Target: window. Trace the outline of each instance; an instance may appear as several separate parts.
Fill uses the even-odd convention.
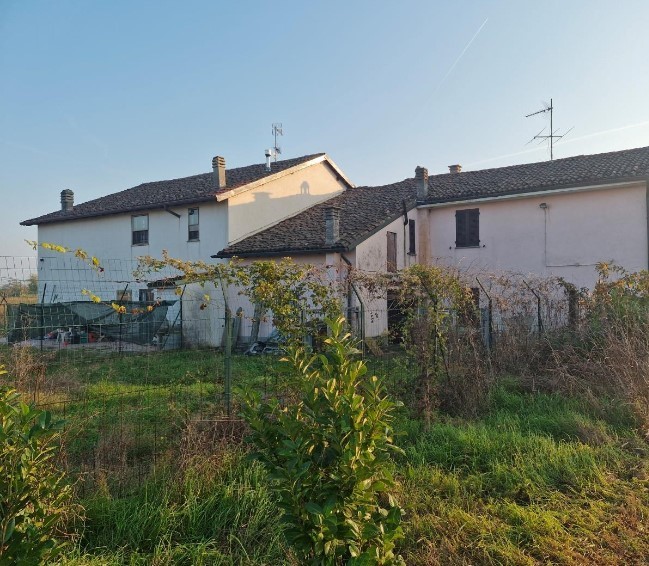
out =
[[[149,225],[148,213],[144,215],[132,216],[132,245],[145,245],[149,243],[148,233]]]
[[[480,245],[479,232],[479,209],[474,209],[456,210],[456,247],[460,248],[465,247],[477,247]]]
[[[154,293],[153,289],[140,289],[139,292],[139,302],[149,303],[153,303],[154,301]]]
[[[188,241],[199,241],[199,208],[188,208]]]
[[[124,301],[128,302],[132,301],[132,291],[127,289],[123,289],[121,290],[117,290],[116,293],[116,300],[119,301]]]
[[[409,252],[408,250],[409,255],[416,255],[416,227],[414,218],[408,221],[409,233]]]
[[[397,234],[394,232],[387,232],[387,272],[396,272],[397,268]]]

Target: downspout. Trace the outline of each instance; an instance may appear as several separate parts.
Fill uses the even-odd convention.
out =
[[[647,229],[646,233],[647,255],[647,269],[649,269],[649,178],[647,178],[645,182],[646,182],[646,187],[645,191],[646,197],[646,211]]]
[[[356,297],[360,306],[360,332],[362,356],[365,357],[365,348],[364,323],[365,319],[364,304],[358,291],[353,282],[349,281],[349,287],[347,296],[348,304],[348,317],[352,307],[352,292]],[[353,266],[350,260],[342,253],[340,255],[342,259],[347,265],[348,267],[352,268]]]

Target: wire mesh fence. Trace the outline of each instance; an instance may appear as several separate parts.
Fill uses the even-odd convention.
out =
[[[283,338],[273,331],[272,315],[239,292],[227,292],[211,283],[187,283],[170,268],[142,275],[136,261],[103,261],[100,270],[69,254],[32,258],[0,257],[0,363],[7,366],[14,384],[27,399],[66,421],[63,462],[85,494],[100,489],[122,494],[195,451],[222,438],[240,438],[246,429],[238,417],[237,400],[232,391],[239,387],[253,387],[267,397],[286,397],[287,365],[280,362]],[[449,314],[452,342],[459,359],[469,336],[478,337],[482,356],[489,360],[527,354],[521,343],[533,348],[542,334],[575,321],[575,299],[555,284],[539,280],[481,275],[472,279],[476,310],[467,318]],[[371,371],[387,378],[396,394],[412,398],[416,391],[408,391],[418,362],[404,348],[403,326],[409,310],[389,294],[364,302],[359,294],[357,303],[348,302],[344,311]],[[317,348],[327,329],[316,325],[313,334],[303,338],[310,347]],[[316,319],[319,313],[307,313]]]

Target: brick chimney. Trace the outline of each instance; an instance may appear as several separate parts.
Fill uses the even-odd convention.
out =
[[[329,206],[324,209],[325,229],[325,245],[331,246],[337,243],[340,238],[340,207],[334,206]]]
[[[225,158],[220,156],[215,156],[212,160],[213,174],[213,178],[214,184],[217,189],[222,189],[226,187],[226,177],[225,162]]]
[[[417,189],[417,198],[422,199],[426,198],[428,194],[428,172],[425,167],[417,166],[415,170],[415,177]]]
[[[65,212],[73,210],[74,204],[74,194],[72,190],[66,189],[61,191],[60,195],[61,205],[61,210]]]
[[[456,173],[460,173],[462,170],[462,166],[459,164],[455,164],[453,165],[449,165],[449,172],[454,174]]]

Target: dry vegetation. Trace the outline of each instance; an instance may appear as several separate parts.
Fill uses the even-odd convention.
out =
[[[367,359],[372,371],[384,375],[391,395],[406,404],[396,425],[405,454],[394,462],[401,504],[406,508],[405,537],[399,549],[409,564],[640,564],[649,562],[649,539],[646,532],[649,513],[649,280],[646,274],[612,273],[607,266],[594,293],[585,293],[553,280],[525,281],[509,276],[478,276],[491,298],[493,335],[490,348],[483,341],[488,328],[476,313],[449,310],[442,318],[413,316],[405,348],[383,357]],[[244,425],[223,418],[221,356],[212,352],[183,352],[115,358],[43,357],[31,348],[0,349],[0,359],[27,397],[56,402],[64,399],[68,427],[63,454],[71,470],[85,473],[76,490],[87,513],[79,543],[62,561],[67,564],[295,564],[284,542],[275,500],[263,469],[247,460]],[[235,382],[264,390],[264,395],[285,394],[286,376],[275,358],[234,358]],[[439,359],[421,357],[442,328],[446,340]],[[458,283],[465,288],[474,284],[458,274]],[[488,307],[484,294],[480,307],[484,317]],[[422,391],[432,398],[422,405]]]

